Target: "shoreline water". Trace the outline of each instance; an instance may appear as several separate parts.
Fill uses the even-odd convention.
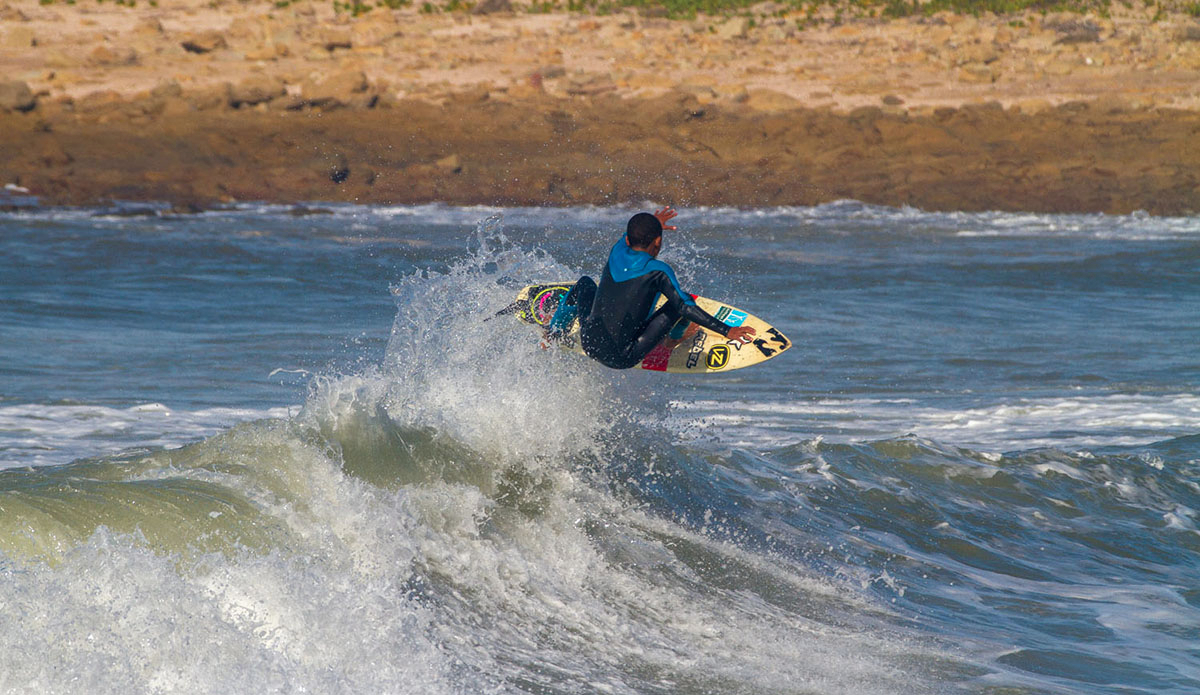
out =
[[[113,200],[164,201],[184,210],[237,201],[539,205],[616,204],[655,198],[683,205],[811,205],[842,199],[934,210],[1194,214],[1200,206],[1200,123],[1200,21],[1180,12],[1155,20],[1147,10],[1113,8],[1113,16],[1035,14],[864,19],[805,28],[784,10],[743,17],[671,20],[626,13],[612,16],[509,12],[486,15],[375,9],[358,18],[319,3],[236,5],[182,1],[151,9],[38,4],[25,0],[0,7],[0,63],[9,81],[0,80],[0,183],[24,187],[46,204],[97,205]]]

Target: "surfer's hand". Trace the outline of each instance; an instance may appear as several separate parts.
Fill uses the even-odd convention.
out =
[[[745,343],[750,342],[750,338],[757,334],[754,328],[747,326],[732,327],[727,334],[727,338]]]
[[[663,208],[654,212],[654,216],[658,219],[663,226],[663,230],[673,231],[677,230],[677,227],[673,225],[667,225],[668,221],[677,216],[677,212],[669,206]]]

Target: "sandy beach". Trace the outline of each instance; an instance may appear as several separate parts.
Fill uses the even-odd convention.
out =
[[[954,15],[816,22],[787,7],[764,2],[743,16],[675,20],[629,12],[604,16],[512,8],[487,14],[376,8],[357,17],[325,3],[226,3],[183,0],[136,6],[10,2],[0,5],[0,183],[27,189],[45,204],[94,204],[114,200],[163,200],[188,210],[241,200],[489,203],[550,205],[654,201],[741,206],[812,204],[845,198],[928,209],[1190,214],[1200,210],[1200,21],[1187,14],[1114,6],[1110,17],[1074,14]]]

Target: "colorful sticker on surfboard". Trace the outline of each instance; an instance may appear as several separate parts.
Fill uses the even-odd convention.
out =
[[[548,325],[557,309],[562,296],[569,292],[570,288],[563,286],[550,286],[542,288],[530,299],[528,307],[521,318],[542,326]]]
[[[747,313],[722,305],[715,315],[715,318],[731,327],[737,327],[742,326],[748,315]]]
[[[729,346],[723,343],[713,346],[709,351],[706,360],[706,366],[713,371],[722,369],[728,364],[730,356]]]

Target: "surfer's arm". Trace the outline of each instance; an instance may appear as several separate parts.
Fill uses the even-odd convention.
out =
[[[696,304],[689,294],[683,292],[680,288],[672,270],[663,262],[651,261],[659,266],[656,270],[660,271],[657,286],[658,292],[664,296],[670,310],[677,313],[683,318],[702,327],[726,336],[730,333],[730,327],[706,312]]]

